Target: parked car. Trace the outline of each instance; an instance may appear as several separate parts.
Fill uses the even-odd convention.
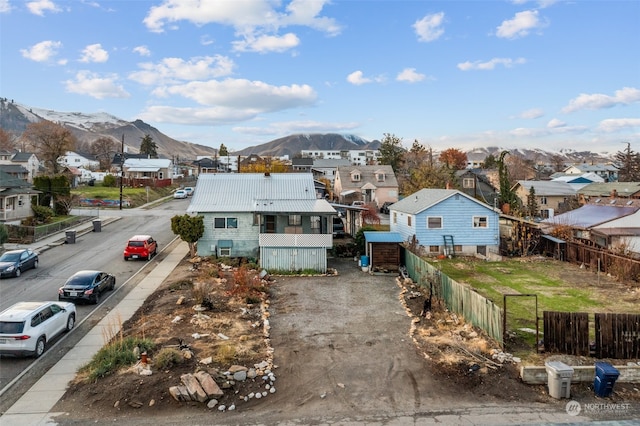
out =
[[[352,206],[363,207],[367,206],[365,205],[367,204],[363,201],[357,201],[359,200],[352,202]]]
[[[7,251],[0,256],[0,278],[9,277],[18,277],[26,270],[33,268],[37,268],[39,260],[38,253],[28,248],[26,249],[20,249]]]
[[[77,272],[67,279],[64,285],[58,290],[58,297],[59,301],[68,300],[89,302],[95,304],[99,302],[101,296],[104,292],[114,290],[116,282],[115,276],[102,271],[92,270],[83,270]]]
[[[47,301],[43,302],[18,302],[0,313],[0,354],[6,355],[23,356],[31,355],[37,358],[42,355],[48,343],[56,336],[63,332],[73,330],[76,320],[76,308],[74,304],[69,302],[61,302]]]
[[[184,190],[187,194],[188,196],[192,196],[194,192],[194,188],[192,187],[185,187]]]
[[[333,237],[336,238],[344,238],[345,236],[345,231],[344,224],[343,220],[339,217],[333,217]]]
[[[135,235],[129,239],[124,250],[124,260],[135,259],[143,259],[150,260],[153,256],[157,254],[158,244],[150,235]]]
[[[391,202],[386,202],[379,208],[380,213],[385,214],[389,214],[389,206],[395,203]]]
[[[174,198],[177,199],[184,199],[188,197],[188,196],[187,192],[183,189],[179,189],[174,192]]]

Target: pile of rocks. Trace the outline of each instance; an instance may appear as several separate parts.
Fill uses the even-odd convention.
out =
[[[504,352],[498,349],[492,349],[491,352],[492,359],[496,361],[501,364],[508,363],[519,363],[521,362],[521,358],[513,356],[512,354]]]
[[[173,386],[169,388],[169,392],[173,398],[179,401],[195,401],[204,403],[205,402],[220,397],[224,394],[223,392],[211,376],[211,375],[203,371],[199,371],[194,374],[183,374],[181,377],[182,386]]]

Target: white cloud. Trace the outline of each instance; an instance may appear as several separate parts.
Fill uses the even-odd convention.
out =
[[[602,120],[599,124],[598,129],[605,132],[614,132],[622,130],[640,128],[640,118],[625,118],[621,119],[608,119]]]
[[[547,123],[547,127],[552,129],[555,128],[566,127],[567,125],[566,123],[558,119],[556,119],[554,118]]]
[[[0,13],[6,13],[10,12],[12,8],[10,2],[9,4],[9,0],[0,0]]]
[[[235,51],[248,52],[257,52],[261,53],[272,52],[283,52],[298,46],[300,42],[299,38],[294,33],[288,33],[282,36],[268,35],[264,35],[257,37],[250,36],[242,40],[232,42],[233,48]]]
[[[117,84],[118,77],[114,74],[102,77],[95,73],[87,71],[79,71],[76,75],[74,80],[66,80],[65,85],[68,92],[85,95],[98,99],[113,98],[129,98],[130,94],[124,89],[122,85]]]
[[[30,12],[36,15],[43,16],[46,11],[53,12],[60,12],[61,10],[53,1],[49,0],[39,0],[35,1],[27,2],[26,5]]]
[[[640,90],[636,88],[626,87],[616,91],[613,96],[602,94],[581,94],[576,98],[571,100],[567,106],[562,109],[562,112],[569,113],[585,109],[594,110],[613,107],[619,105],[628,105],[636,102],[640,102]]]
[[[279,29],[289,26],[306,26],[323,32],[331,36],[339,34],[342,28],[334,19],[319,15],[329,0],[293,0],[282,9],[281,3],[268,0],[239,0],[220,2],[211,2],[199,1],[179,2],[171,0],[165,0],[162,5],[151,7],[143,22],[151,32],[164,32],[166,26],[182,21],[186,21],[199,26],[210,24],[228,25],[234,28],[240,40],[233,43],[236,50],[264,52],[273,51],[280,52],[298,45],[299,41],[296,35],[291,33],[283,35],[278,34]]]
[[[167,106],[151,106],[136,116],[147,122],[158,122],[191,125],[222,125],[250,120],[256,116],[258,112],[250,109],[244,110],[240,109],[223,107],[195,108],[179,108]]]
[[[406,68],[397,75],[396,80],[401,81],[412,83],[418,82],[423,80],[427,77],[423,74],[416,72],[415,68]]]
[[[277,111],[311,105],[316,102],[317,94],[309,85],[273,86],[260,81],[252,81],[244,79],[227,79],[222,81],[212,80],[203,82],[195,81],[184,84],[158,88],[153,93],[160,97],[178,95],[194,101],[202,105],[230,108],[245,111],[252,111],[253,113]]]
[[[362,124],[354,122],[341,123],[321,122],[310,120],[306,121],[295,121],[271,123],[266,127],[238,126],[233,129],[236,132],[244,134],[259,135],[277,135],[297,133],[336,133],[348,131],[358,128]]]
[[[530,119],[534,119],[542,117],[544,115],[544,111],[543,110],[538,108],[533,108],[535,109],[530,109],[522,112],[519,116],[519,118]]]
[[[506,68],[510,68],[514,66],[526,63],[526,60],[523,58],[514,59],[508,58],[494,58],[486,62],[477,61],[473,62],[468,61],[463,63],[459,63],[457,66],[460,70],[464,71],[473,70],[493,70],[498,65],[502,65]]]
[[[43,41],[32,46],[28,49],[21,49],[22,56],[28,59],[38,62],[46,62],[50,60],[58,54],[58,50],[62,47],[62,42],[56,41],[46,40],[48,41]]]
[[[497,27],[496,35],[501,38],[513,39],[526,36],[534,29],[541,28],[546,26],[539,21],[537,9],[525,11],[516,13],[513,19],[503,21],[501,25]]]
[[[384,81],[384,77],[382,76],[368,77],[364,77],[363,71],[357,70],[359,71],[355,71],[347,76],[347,81],[352,84],[357,85],[361,85],[369,83],[377,82],[379,83]]]
[[[133,52],[137,53],[141,56],[147,57],[152,55],[148,47],[144,45],[140,45],[142,46],[138,46],[133,49]]]
[[[208,56],[191,58],[187,61],[180,58],[164,58],[161,62],[157,63],[148,62],[137,64],[142,70],[133,72],[127,77],[132,80],[145,85],[172,84],[180,81],[203,80],[211,78],[227,76],[231,74],[235,65],[233,61],[227,57],[219,55],[214,56]]]
[[[107,51],[102,48],[101,44],[91,44],[93,45],[88,45],[83,49],[81,59],[80,57],[80,62],[87,63],[91,62],[98,63],[103,63],[109,60],[109,55]]]
[[[442,26],[444,19],[444,12],[438,12],[440,13],[430,14],[425,16],[413,24],[413,27],[418,37],[418,40],[422,42],[430,42],[438,39],[444,32]]]

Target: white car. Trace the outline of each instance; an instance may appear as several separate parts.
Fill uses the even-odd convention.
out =
[[[183,189],[179,189],[174,192],[174,198],[177,199],[184,199],[188,197],[188,196],[187,192]]]
[[[192,187],[185,187],[184,189],[188,196],[192,196],[194,192],[194,188]]]
[[[76,322],[76,305],[69,302],[44,301],[46,302],[18,302],[0,313],[0,354],[5,355],[25,356],[31,355],[37,358],[43,354],[48,343],[59,334],[73,329]]]

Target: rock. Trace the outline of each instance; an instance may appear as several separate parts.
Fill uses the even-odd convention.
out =
[[[182,352],[183,358],[189,360],[187,359],[191,359],[193,357],[193,353],[191,350],[187,349],[183,349]]]
[[[215,407],[218,403],[218,400],[216,399],[212,399],[207,403],[207,407],[211,409]]]
[[[208,357],[201,360],[200,361],[201,364],[208,365],[212,363],[213,361],[211,356]]]
[[[271,387],[269,390],[270,393],[272,394],[276,392],[276,388],[275,387]]]
[[[247,372],[245,371],[238,371],[233,374],[233,379],[237,381],[245,381],[247,377]]]
[[[194,375],[209,398],[222,396],[224,393],[209,374],[203,371],[198,371]]]
[[[191,396],[191,399],[200,402],[204,402],[208,399],[206,393],[202,387],[199,382],[193,375],[189,374],[181,374],[181,380],[185,386],[189,395]]]
[[[120,403],[119,399],[118,402],[117,400],[114,404],[114,408],[118,408]]]
[[[218,333],[217,335],[220,339],[225,340],[230,340],[228,339],[230,338],[225,335],[221,333]]]
[[[176,400],[180,402],[185,401],[190,401],[191,399],[185,386],[173,386],[169,388],[169,392],[172,397]]]
[[[139,371],[139,375],[145,376],[149,376],[153,374],[151,369],[144,368]]]
[[[134,400],[133,400],[129,402],[128,405],[134,408],[140,408],[143,404],[142,402]]]
[[[250,368],[247,372],[247,378],[249,379],[253,379],[257,377],[257,373],[255,369],[254,368]]]
[[[151,407],[155,405],[155,400],[153,399],[152,398],[149,402],[149,406]]]
[[[176,303],[178,305],[182,305],[185,299],[185,296],[180,296]]]
[[[218,410],[221,411],[225,411],[226,407],[225,405],[220,405],[219,407],[218,405]]]
[[[239,365],[232,365],[229,369],[228,371],[233,374],[233,373],[237,372],[242,371],[246,372],[248,369],[249,368]]]
[[[181,321],[182,319],[182,317],[178,315],[179,316],[173,317],[175,318],[171,321],[174,325],[175,324]]]

